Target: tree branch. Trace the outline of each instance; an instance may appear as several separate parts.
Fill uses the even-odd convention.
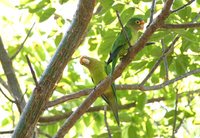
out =
[[[173,126],[172,133],[172,138],[176,138],[175,137],[176,123],[177,119],[178,105],[178,91],[176,88],[176,98],[175,103],[174,116]]]
[[[162,28],[167,29],[180,29],[193,28],[199,28],[200,27],[200,23],[188,23],[184,24],[164,24],[160,27]]]
[[[12,55],[10,59],[12,60],[17,56],[24,46],[24,45],[26,41],[30,35],[33,28],[35,24],[35,22],[34,22],[27,34],[27,35],[22,43],[16,52],[16,53],[13,54],[13,57]]]
[[[170,12],[173,13],[174,13],[183,9],[193,3],[195,0],[192,0],[188,1],[188,3]]]
[[[33,69],[29,58],[27,54],[26,56],[25,56],[29,67],[34,81],[37,88],[38,87],[39,87],[36,75],[35,74],[34,69]]]
[[[15,101],[11,99],[5,94],[1,88],[0,89],[1,93],[3,94],[6,99],[8,99],[8,101],[12,102],[10,103],[15,103]]]
[[[14,130],[10,130],[6,131],[0,131],[0,134],[9,134],[13,133]]]
[[[169,80],[168,69],[167,55],[166,57],[165,55],[163,59],[165,71],[165,79],[166,81]],[[162,50],[162,54],[164,54],[166,47],[165,49],[165,45],[163,39],[161,39]]]
[[[151,11],[149,24],[147,26],[148,28],[151,23],[152,23],[153,19],[154,12],[156,3],[156,0],[152,0]]]
[[[40,116],[43,112],[47,103],[55,88],[62,75],[62,73],[65,67],[71,58],[71,57],[75,51],[82,42],[86,34],[88,25],[93,14],[93,10],[96,2],[96,0],[80,0],[77,10],[72,23],[70,27],[64,36],[59,45],[56,52],[55,53],[49,64],[43,74],[38,83],[39,87],[37,87],[34,89],[32,94],[24,110],[16,127],[12,137],[15,138],[29,138],[33,135],[34,129],[38,121]]]
[[[123,85],[123,86],[119,88],[120,87],[116,87],[116,88],[121,90],[126,89],[138,89],[142,91],[144,91],[157,90],[162,88],[166,86],[174,83],[175,82],[180,80],[193,74],[195,74],[200,73],[200,69],[195,69],[197,70],[193,70],[186,73],[182,75],[180,75],[180,76],[173,79],[169,80],[157,85],[152,86],[148,86],[132,85]]]
[[[6,90],[7,88],[7,92],[8,90],[11,94],[11,91],[7,83],[0,77],[0,83]]]
[[[65,114],[61,114],[52,116],[46,116],[40,117],[39,122],[42,123],[53,123],[67,118],[74,112],[70,111],[72,112],[66,112]],[[181,98],[187,95],[199,94],[200,93],[200,89],[197,89],[195,90],[183,92],[178,94],[178,98]],[[87,112],[87,113],[94,112],[98,112],[105,109],[103,108],[106,106],[97,106],[93,107],[90,107]],[[135,102],[131,103],[123,105],[117,105],[119,106],[119,110],[128,109],[129,109],[136,106]],[[153,98],[148,100],[147,103],[150,103],[164,101],[165,99],[165,97],[161,97],[157,98]],[[109,109],[107,105],[107,109],[110,110],[110,107]]]
[[[121,26],[122,30],[123,33],[128,43],[129,47],[131,47],[131,45],[130,41],[128,37],[128,35],[125,29],[124,28],[123,23],[122,22],[118,11],[116,11],[117,17]]]
[[[61,114],[52,116],[40,117],[40,118],[39,122],[42,123],[57,122],[57,121],[65,119],[69,117],[73,112],[71,111],[69,112],[64,113],[66,114]],[[85,112],[89,113],[94,112],[104,111],[105,106],[94,106],[96,107],[91,107]],[[124,105],[118,105],[118,109],[121,110],[128,109],[132,108],[136,106],[136,103],[135,102],[131,102],[133,103],[129,103]],[[163,97],[159,97],[157,98],[153,98],[148,100],[147,103],[150,103],[157,102],[165,100],[165,98]],[[105,105],[107,106],[107,110],[110,111],[110,109],[108,105]]]
[[[128,84],[120,85],[116,85],[116,89],[119,90],[139,90],[146,91],[157,90],[161,89],[182,79],[194,74],[200,73],[200,69],[195,69],[197,70],[193,70],[182,75],[170,80],[167,80],[164,82],[163,83],[151,86],[142,86],[139,84]],[[81,90],[77,92],[71,92],[72,94],[67,95],[57,99],[53,101],[49,101],[47,104],[46,108],[49,108],[65,102],[70,100],[77,99],[83,96],[89,95],[92,92],[93,88],[89,88],[91,89],[87,89]]]
[[[171,50],[174,46],[177,41],[178,41],[180,37],[178,36],[176,37],[175,38],[168,48],[166,48],[164,52],[163,51],[162,55],[156,62],[152,68],[149,73],[143,80],[140,84],[142,86],[145,84],[148,79],[149,79],[156,69],[160,64],[161,62],[164,58],[165,57],[169,54]]]
[[[20,113],[21,113],[26,104],[24,99],[22,93],[20,86],[15,73],[14,70],[12,63],[12,62],[9,57],[7,51],[6,53],[6,48],[5,50],[4,45],[0,36],[0,59],[4,72],[6,76],[9,87],[12,93],[11,94],[15,100],[17,106]]]
[[[153,33],[163,24],[165,19],[169,16],[169,11],[173,2],[173,0],[166,0],[164,7],[161,12],[155,20],[147,29],[141,37],[136,43],[134,46],[130,47],[130,49],[127,54],[122,60],[116,68],[117,69],[113,72],[113,76],[109,76],[99,84],[96,87],[86,99],[70,116],[64,123],[62,127],[60,128],[58,132],[54,137],[55,138],[63,138],[65,135],[75,123],[88,109],[91,105],[97,98],[99,96],[106,90],[116,78],[120,77],[123,71],[131,62],[139,51],[140,51],[144,48],[145,44]]]
[[[53,101],[49,101],[47,104],[46,108],[49,108],[64,102],[67,101],[78,98],[82,96],[90,95],[88,94],[94,89],[90,88],[92,89],[85,89],[78,92],[67,95],[57,99]]]
[[[111,133],[107,120],[107,106],[104,106],[104,120],[108,133],[108,138],[112,138]]]

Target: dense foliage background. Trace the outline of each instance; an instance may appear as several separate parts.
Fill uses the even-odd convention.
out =
[[[107,119],[113,138],[121,138],[142,137],[146,138],[157,137],[169,137],[173,136],[173,129],[177,137],[200,137],[200,105],[199,100],[200,84],[200,73],[192,73],[179,80],[178,77],[194,70],[199,70],[200,66],[200,32],[197,26],[196,28],[180,29],[168,29],[162,28],[157,30],[153,35],[149,41],[155,42],[155,44],[144,48],[136,57],[123,73],[122,76],[115,81],[118,87],[128,84],[131,86],[139,85],[163,54],[163,52],[172,42],[176,37],[180,37],[173,46],[173,47],[144,85],[146,89],[143,92],[135,87],[131,87],[117,90],[118,103],[124,108],[119,111],[119,115],[121,124],[119,129],[115,121],[112,113],[107,112]],[[1,0],[0,7],[4,12],[0,13],[1,20],[0,27],[1,38],[10,57],[12,57],[21,46],[32,26],[34,24],[33,28],[25,43],[17,56],[12,59],[14,69],[25,99],[27,102],[35,86],[25,55],[28,55],[37,77],[39,79],[47,66],[57,47],[72,20],[76,5],[78,1],[72,0],[42,0],[38,1],[28,0],[21,0],[17,2]],[[87,35],[84,41],[74,54],[71,60],[67,66],[60,81],[57,86],[50,100],[52,101],[63,96],[75,93],[89,88],[93,88],[94,86],[89,76],[88,70],[79,64],[80,56],[85,55],[96,58],[103,61],[107,59],[114,40],[121,29],[115,10],[119,11],[122,22],[125,24],[129,18],[135,15],[142,17],[148,25],[150,19],[152,0],[98,0],[94,14],[89,26]],[[105,122],[103,107],[106,103],[99,97],[92,106],[97,109],[84,114],[72,129],[66,137],[86,137],[101,138],[108,137],[108,133]],[[81,104],[85,98],[84,96],[73,99],[46,109],[42,116],[48,121],[39,121],[37,126],[39,137],[46,137],[53,136],[63,123],[64,119]],[[0,119],[0,131],[13,130],[19,119],[20,115],[15,104],[8,100],[4,95],[0,94],[0,111],[3,115]],[[195,23],[200,21],[199,14],[200,1],[196,0],[191,4],[176,12],[172,12],[164,23],[171,24]],[[3,84],[7,80],[2,67],[0,67],[0,88],[7,96],[13,99]],[[154,11],[154,18],[159,13],[163,7],[164,0],[157,0]],[[172,11],[186,4],[189,0],[175,0],[172,7]],[[177,78],[174,82],[170,80]],[[158,87],[158,84],[163,84]]]

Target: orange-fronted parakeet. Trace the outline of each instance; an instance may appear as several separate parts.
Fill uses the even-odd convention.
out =
[[[97,59],[85,56],[82,56],[80,59],[80,63],[87,68],[88,68],[89,71],[94,84],[96,85],[98,84],[107,77],[107,74],[105,68],[105,63],[98,60]],[[113,83],[112,85],[106,89],[104,93],[101,95],[102,97],[106,102],[109,106],[113,112],[113,113],[118,125],[119,125],[118,108],[116,93],[115,86]]]
[[[107,65],[109,65],[112,61],[112,74],[114,70],[117,62],[118,58],[121,58],[126,54],[129,47],[128,42],[123,30],[122,30],[114,42],[112,46],[109,59],[107,61]],[[144,20],[143,20],[140,18],[136,17],[132,17],[127,23],[124,28],[125,31],[127,35],[128,39],[129,40],[131,45],[132,45],[137,41],[138,37],[138,31],[143,29],[144,25]]]

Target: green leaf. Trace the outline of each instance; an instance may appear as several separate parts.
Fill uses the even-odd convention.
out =
[[[136,107],[140,110],[142,111],[143,110],[145,105],[147,101],[147,98],[145,93],[141,93],[138,98],[137,105]]]
[[[134,125],[130,125],[128,128],[128,138],[137,138],[138,136],[138,134],[136,132],[137,129]]]
[[[107,10],[111,8],[113,3],[115,2],[112,0],[99,0],[100,4],[102,5],[105,10]]]
[[[122,11],[124,9],[125,5],[126,4],[118,3],[116,5],[115,3],[112,7],[113,10],[114,8],[114,11]]]
[[[33,4],[30,6],[28,6],[30,14],[31,13],[35,13],[43,11],[43,10],[47,5],[48,7],[48,5],[50,2],[50,0],[43,0],[38,3],[34,5]]]
[[[55,39],[55,45],[58,46],[63,37],[63,33],[61,33],[57,35]]]
[[[130,122],[132,120],[129,114],[127,113],[121,113],[120,116],[120,122]]]
[[[122,21],[123,24],[127,23],[130,18],[134,15],[135,8],[131,7],[127,9],[126,9],[121,13],[120,17]]]
[[[51,17],[52,13],[53,15],[56,10],[57,9],[51,7],[49,8],[48,9],[41,12],[37,13],[39,16],[39,22],[42,22],[46,20],[50,17]]]
[[[40,58],[43,62],[46,58],[45,52],[41,45],[36,44],[34,47],[35,50],[37,54]]]
[[[177,74],[180,75],[184,74],[187,70],[187,66],[189,65],[189,59],[187,57],[183,56],[179,56],[175,61],[175,65]]]
[[[105,24],[106,25],[111,24],[116,18],[116,17],[110,10],[108,11],[107,11],[103,17],[103,21]]]
[[[138,4],[140,1],[141,0],[132,0],[133,3]]]
[[[159,77],[157,75],[153,75],[151,78],[152,83],[156,84],[157,83],[159,82]]]
[[[10,122],[8,118],[7,118],[3,119],[3,121],[1,123],[2,128],[3,127],[9,124]]]
[[[48,127],[48,134],[53,136],[57,131],[58,127],[58,125],[52,125]]]
[[[196,0],[196,2],[199,6],[200,4],[200,0]]]
[[[59,3],[62,4],[66,3],[68,0],[59,0]]]
[[[146,126],[146,136],[149,138],[153,138],[154,136],[154,130],[152,126],[154,125],[148,120],[147,119]]]
[[[59,27],[61,27],[65,24],[65,20],[61,17],[60,17],[56,20],[56,24],[57,23]]]

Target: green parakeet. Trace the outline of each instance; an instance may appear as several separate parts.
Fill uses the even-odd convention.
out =
[[[85,56],[82,56],[80,59],[80,63],[87,68],[88,68],[89,71],[94,84],[96,85],[98,84],[107,77],[107,74],[105,68],[105,63],[93,58]],[[119,125],[118,108],[116,93],[115,86],[113,83],[108,89],[106,89],[104,93],[101,95],[103,99],[104,99],[111,109],[112,110],[118,125]]]
[[[128,42],[123,30],[122,30],[114,42],[111,50],[109,59],[107,61],[107,65],[109,65],[112,61],[112,74],[114,70],[117,62],[118,58],[121,58],[126,54],[129,47]],[[131,45],[132,45],[137,41],[138,37],[138,31],[143,29],[144,25],[144,20],[141,19],[136,17],[132,17],[127,23],[124,28]]]

